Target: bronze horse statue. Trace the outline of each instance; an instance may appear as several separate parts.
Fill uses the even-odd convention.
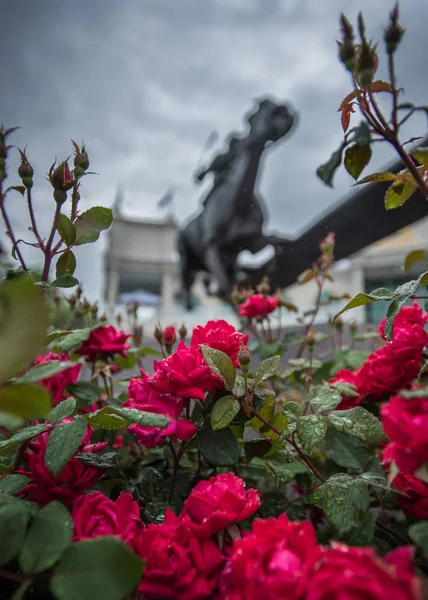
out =
[[[262,155],[267,146],[276,143],[289,133],[296,121],[296,117],[285,104],[278,104],[271,100],[265,99],[258,102],[257,110],[248,116],[249,132],[244,138],[233,135],[230,139],[228,151],[216,157],[210,166],[196,176],[200,182],[208,172],[213,172],[215,176],[213,187],[205,199],[202,212],[187,225],[179,234],[178,245],[184,303],[187,309],[192,309],[191,288],[198,272],[204,272],[212,275],[218,286],[217,295],[225,300],[229,299],[237,274],[237,257],[245,249],[254,254],[271,242],[263,233],[264,211],[261,201],[255,194],[258,172]]]

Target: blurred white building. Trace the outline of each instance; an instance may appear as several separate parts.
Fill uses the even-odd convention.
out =
[[[180,284],[178,258],[176,247],[178,226],[174,219],[134,221],[117,215],[109,234],[109,246],[106,259],[107,278],[106,283],[106,300],[111,315],[125,309],[127,304],[135,300],[140,304],[139,317],[143,324],[153,325],[159,319],[164,326],[169,323],[180,325],[183,320],[191,327],[211,319],[224,318],[235,324],[236,318],[232,309],[224,303],[207,295],[201,282],[196,282],[194,292],[196,307],[191,313],[184,310],[179,299]],[[386,287],[392,289],[411,278],[413,274],[419,274],[424,267],[422,263],[417,265],[406,275],[402,268],[406,255],[413,250],[428,248],[428,217],[336,264],[333,273],[334,281],[327,284],[323,293],[323,301],[330,296],[340,296],[347,293],[352,297],[360,292],[369,292],[379,287]],[[303,310],[312,309],[318,292],[315,283],[309,283],[302,286],[296,284],[283,291],[284,295]],[[347,312],[347,319],[377,323],[386,314],[386,303],[378,302]],[[339,302],[321,309],[317,321],[324,322],[344,304]],[[295,314],[282,314],[282,325],[295,325]]]

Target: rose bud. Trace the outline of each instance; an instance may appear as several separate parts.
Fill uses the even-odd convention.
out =
[[[55,190],[67,191],[73,187],[75,181],[66,161],[63,161],[59,166],[55,168],[55,162],[51,167],[48,174],[49,180],[51,184]]]
[[[175,327],[173,326],[167,326],[163,331],[163,333],[162,340],[166,347],[167,346],[172,346],[175,342],[177,338],[176,333]]]
[[[184,323],[183,322],[181,326],[178,330],[178,333],[180,337],[181,340],[183,340],[186,338],[187,334],[187,328],[186,328]]]

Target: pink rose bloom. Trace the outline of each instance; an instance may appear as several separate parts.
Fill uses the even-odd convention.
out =
[[[168,326],[164,328],[163,333],[163,343],[168,346],[172,346],[175,342],[177,338],[176,333],[175,327],[173,326]]]
[[[72,505],[74,501],[98,481],[105,469],[87,466],[73,456],[56,478],[46,466],[44,460],[48,440],[53,428],[36,437],[35,440],[29,442],[24,456],[29,466],[28,472],[23,469],[18,471],[33,480],[22,490],[21,494],[25,494],[27,500],[42,504],[46,504],[53,500],[58,500],[68,505]],[[106,447],[107,443],[90,444],[92,429],[89,425],[87,431],[76,453],[98,453]],[[70,419],[64,419],[61,424],[72,421]]]
[[[383,427],[390,441],[385,448],[384,458],[386,462],[395,462],[400,470],[406,473],[413,473],[428,460],[428,398],[403,398],[399,396],[391,397],[389,402],[381,407],[381,416]]]
[[[338,383],[351,384],[355,386],[360,395],[358,396],[349,396],[343,397],[336,410],[344,410],[352,408],[360,404],[365,394],[363,390],[363,382],[360,376],[360,371],[359,369],[354,372],[346,369],[341,369],[334,377],[329,380],[329,383]]]
[[[189,526],[198,537],[207,538],[228,527],[248,518],[260,508],[260,493],[254,489],[246,490],[244,481],[230,472],[211,477],[208,481],[201,481],[194,487],[186,501],[180,518],[189,518]]]
[[[156,599],[189,600],[207,600],[212,598],[224,563],[224,558],[217,544],[212,538],[204,539],[198,538],[189,528],[186,520],[180,520],[168,508],[162,525],[150,525],[144,529],[136,541],[137,551],[146,562],[143,578],[138,589],[148,600]]]
[[[275,311],[282,298],[277,297],[267,296],[265,297],[261,294],[255,294],[249,297],[239,308],[239,315],[242,317],[247,317],[248,319],[257,318],[264,318],[269,314]]]
[[[415,575],[412,564],[413,552],[412,548],[400,548],[386,555],[383,559],[376,554],[373,548],[350,548],[345,545],[335,543],[329,551],[325,551],[308,583],[305,600],[423,600],[423,585],[421,579]]]
[[[245,346],[248,342],[249,336],[239,333],[234,327],[223,320],[219,320],[215,321],[211,320],[204,326],[199,326],[194,328],[191,340],[191,346],[197,346],[203,344],[227,354],[232,360],[237,368],[239,365],[237,358],[242,344]]]
[[[71,395],[66,393],[67,386],[71,383],[75,383],[78,379],[82,366],[81,364],[76,364],[66,369],[55,375],[46,378],[40,381],[43,386],[49,390],[52,396],[53,404],[56,405],[62,400]],[[47,355],[36,357],[35,365],[43,364],[55,361],[60,362],[67,362],[70,360],[67,353],[56,354],[50,351]]]
[[[123,407],[132,408],[146,412],[163,415],[170,421],[165,428],[144,426],[136,424],[131,425],[126,429],[135,435],[138,439],[140,443],[149,448],[161,445],[165,439],[172,436],[182,441],[187,440],[194,436],[198,430],[196,426],[188,419],[179,419],[180,416],[187,402],[185,398],[178,399],[174,396],[170,396],[162,395],[151,389],[148,383],[150,377],[143,371],[141,371],[141,378],[135,378],[130,380],[130,384],[128,390],[129,399],[123,404]]]
[[[399,493],[396,495],[399,502],[410,516],[420,519],[428,519],[428,486],[419,478],[408,473],[400,472],[393,480],[392,485]]]
[[[111,535],[119,537],[133,548],[134,539],[143,526],[140,517],[140,509],[138,503],[134,501],[131,494],[122,492],[115,502],[98,491],[86,495],[80,496],[74,503],[72,513],[74,524],[74,541],[83,540]]]
[[[428,319],[428,313],[424,313],[422,309],[416,301],[414,301],[412,306],[403,306],[394,319],[393,334],[393,340],[395,337],[397,331],[405,325],[416,325],[423,329]],[[386,317],[381,322],[379,328],[379,335],[385,340],[384,329],[386,322]]]
[[[125,351],[131,347],[126,342],[130,335],[121,331],[117,331],[113,326],[102,326],[91,332],[89,338],[83,342],[77,352],[81,355],[85,357],[88,362],[94,362],[100,359],[105,360],[112,357],[116,354],[126,357]]]
[[[312,576],[314,566],[321,555],[321,551],[317,543],[315,531],[309,522],[290,522],[285,512],[279,518],[255,519],[251,534],[234,543],[232,555],[221,578],[219,598],[226,600],[303,600],[307,587]]]
[[[188,347],[185,345],[184,341],[180,341],[176,351],[167,358],[155,363],[155,372],[148,380],[148,385],[155,391],[162,394],[166,394],[182,398],[204,400],[206,392],[213,392],[217,389],[222,387],[223,383],[220,377],[216,376],[207,365],[199,348],[194,346]]]

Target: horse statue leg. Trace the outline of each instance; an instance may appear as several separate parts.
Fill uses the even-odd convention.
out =
[[[217,295],[221,298],[227,298],[230,296],[232,289],[232,283],[229,278],[221,257],[218,248],[215,244],[211,243],[208,247],[205,253],[205,263],[217,282],[218,286],[218,291]]]

